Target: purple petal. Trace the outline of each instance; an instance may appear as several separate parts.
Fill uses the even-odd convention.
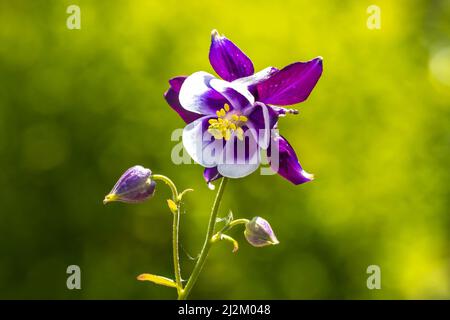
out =
[[[291,64],[279,71],[274,73],[271,77],[257,85],[258,96],[257,100],[268,104],[281,105],[292,105],[303,101],[307,98],[319,79],[322,73],[322,58],[319,57],[307,62],[299,62]]]
[[[273,67],[268,67],[250,76],[237,79],[233,81],[233,84],[237,84],[245,86],[252,94],[257,94],[256,85],[266,80],[277,71],[279,70]]]
[[[259,146],[264,149],[268,148],[270,140],[270,131],[275,125],[278,120],[278,113],[271,107],[259,102],[256,102],[246,115],[250,121],[246,122],[248,127],[257,139]]]
[[[179,101],[179,95],[180,89],[182,85],[186,78],[187,77],[182,76],[176,77],[169,80],[170,88],[163,94],[167,102],[180,116],[187,124],[201,117],[202,115],[187,110],[182,107]]]
[[[153,196],[156,187],[156,183],[155,181],[151,181],[151,183],[145,188],[144,188],[130,192],[121,196],[116,200],[118,201],[128,203],[137,203],[142,202],[148,199]]]
[[[149,198],[153,195],[156,185],[155,181],[149,181],[151,174],[151,170],[138,165],[136,165],[128,169],[119,179],[109,194],[105,198],[104,202],[105,204],[112,201],[118,201],[130,203],[134,203],[141,202]]]
[[[202,71],[194,73],[185,79],[180,89],[179,96],[179,102],[183,108],[194,113],[205,115],[212,115],[223,106],[226,101],[223,97],[210,86],[210,81],[216,78],[212,75]]]
[[[219,173],[216,166],[211,168],[205,168],[204,171],[203,176],[207,184],[218,179],[222,177]]]
[[[251,105],[255,102],[254,96],[247,90],[245,86],[233,83],[218,79],[212,79],[210,82],[210,86],[228,100],[228,101],[233,109],[241,110]]]
[[[177,76],[179,77],[175,77],[169,80],[169,83],[172,89],[177,92],[179,93],[180,90],[182,85],[187,77],[185,76]]]
[[[223,176],[231,178],[242,178],[252,173],[257,170],[260,164],[260,149],[253,135],[248,130],[244,129],[245,131],[243,140],[239,140],[234,133],[228,141],[226,142],[224,151],[221,157],[221,161],[218,165],[218,172]]]
[[[149,178],[151,174],[151,170],[143,167],[139,165],[136,165],[126,170],[119,179],[114,186],[110,193],[120,194],[128,192],[133,189],[134,189],[144,183]]]
[[[194,161],[207,168],[215,167],[220,160],[223,148],[224,140],[217,140],[207,131],[210,124],[207,122],[211,119],[215,119],[215,115],[213,116],[207,116],[200,118],[189,124],[184,128],[182,138],[184,147],[187,152]]]
[[[268,154],[270,158],[270,165],[274,171],[283,177],[291,182],[296,185],[304,183],[313,180],[313,175],[308,173],[302,168],[300,164],[293,148],[284,137],[280,136],[272,137],[271,146],[268,150]]]
[[[253,74],[254,68],[251,60],[232,42],[225,37],[219,35],[217,31],[213,29],[211,36],[211,43],[209,57],[210,62],[213,68],[220,77],[228,81],[232,81],[238,78],[249,76]]]

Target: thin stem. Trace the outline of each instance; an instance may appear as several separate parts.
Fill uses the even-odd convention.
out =
[[[166,183],[170,188],[172,192],[172,198],[177,206],[177,211],[173,213],[172,241],[173,251],[174,274],[177,287],[178,296],[179,298],[183,290],[181,279],[181,272],[179,254],[179,233],[180,215],[181,205],[180,200],[177,189],[175,185],[172,180],[165,176],[156,174],[152,175],[152,179],[156,180],[160,180]]]
[[[201,251],[200,256],[184,289],[179,296],[179,300],[185,300],[188,296],[190,292],[195,284],[207,258],[210,248],[212,244],[212,237],[214,233],[214,229],[216,221],[218,211],[222,197],[224,193],[224,190],[228,180],[226,177],[223,177],[216,195],[211,211],[207,232],[203,246]]]
[[[177,288],[178,298],[183,290],[181,279],[181,271],[179,255],[179,234],[180,212],[180,203],[177,203],[177,211],[178,212],[174,213],[173,219],[172,238],[173,253],[174,271]]]
[[[250,221],[249,220],[244,218],[239,218],[241,219],[236,219],[231,221],[229,224],[224,226],[218,233],[222,234],[226,232],[235,226],[241,224],[246,224]]]
[[[241,219],[236,219],[230,222],[229,227],[231,228],[237,225],[242,224],[246,224],[250,221],[249,220],[244,218],[239,218]]]
[[[160,180],[166,183],[170,188],[172,192],[173,198],[173,202],[174,200],[176,204],[178,201],[178,194],[177,189],[175,185],[172,180],[165,176],[163,175],[155,174],[150,177],[154,180]]]

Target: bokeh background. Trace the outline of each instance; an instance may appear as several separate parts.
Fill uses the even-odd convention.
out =
[[[180,188],[194,187],[195,192],[186,197],[181,233],[183,274],[186,279],[194,264],[187,255],[195,256],[201,247],[214,194],[202,181],[202,168],[196,165],[174,165],[171,160],[171,132],[184,123],[166,104],[163,98],[168,78],[201,70],[213,72],[207,60],[211,30],[215,28],[238,44],[253,59],[256,70],[271,66],[282,67],[294,61],[308,60],[319,55],[324,57],[324,74],[308,100],[299,106],[300,116],[283,118],[280,129],[294,146],[305,169],[318,177],[314,182],[295,187],[280,177],[257,175],[229,183],[220,214],[225,215],[231,208],[238,217],[262,216],[270,221],[281,243],[271,248],[255,248],[248,246],[239,227],[231,233],[242,244],[238,253],[233,255],[227,242],[214,247],[191,298],[258,299],[446,299],[450,298],[449,215],[450,1],[371,1],[180,1],[52,0],[44,1],[0,0],[0,262],[0,298],[111,299],[175,299],[175,290],[134,280],[138,274],[148,272],[171,277],[171,216],[166,206],[169,190],[160,184],[152,201],[137,205],[115,203],[104,207],[102,199],[125,169],[138,163],[171,177]],[[80,265],[82,291],[66,289],[66,267],[72,264]],[[373,264],[381,266],[382,290],[368,290],[366,268]],[[66,29],[67,7],[73,3],[81,7],[81,30]],[[381,30],[367,29],[367,7],[373,3],[381,7]]]

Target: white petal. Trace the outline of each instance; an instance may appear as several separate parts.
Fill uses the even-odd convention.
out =
[[[257,164],[219,164],[218,166],[218,170],[221,175],[226,177],[233,178],[242,178],[249,175],[258,169],[259,165],[259,163]]]
[[[216,78],[214,76],[208,73],[201,71],[194,73],[186,78],[180,90],[179,97],[180,104],[187,110],[200,114],[213,114],[214,112],[208,102],[207,98],[214,94],[214,93],[209,84],[211,80]]]
[[[221,149],[219,146],[215,155],[211,156],[211,150],[217,145],[216,141],[222,142],[219,140],[214,140],[214,142],[209,142],[211,135],[204,129],[205,125],[204,122],[212,118],[210,116],[206,116],[196,120],[192,122],[185,127],[183,131],[182,139],[184,148],[193,160],[203,166],[208,168],[216,166],[217,162],[221,155]]]
[[[249,137],[243,141],[239,140],[234,136],[226,143],[225,150],[221,160],[217,167],[220,174],[226,177],[233,178],[242,178],[252,173],[257,170],[260,164],[260,149],[255,140],[252,134],[247,131],[244,135]],[[249,150],[248,157],[242,156],[242,153],[247,143]],[[238,155],[235,155],[235,143],[237,143],[237,148]]]
[[[254,85],[269,78],[273,73],[277,71],[277,69],[273,67],[268,67],[252,75],[234,80],[233,84],[243,85],[247,87]]]
[[[225,81],[220,79],[212,79],[210,82],[210,86],[217,91],[223,95],[231,104],[235,109],[243,109],[249,105],[253,105],[255,101],[254,96],[248,91],[246,86],[238,83],[230,82]]]

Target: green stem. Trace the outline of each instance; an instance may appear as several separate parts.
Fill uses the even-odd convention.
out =
[[[244,218],[239,218],[241,219],[236,219],[231,221],[229,224],[224,226],[218,233],[221,234],[225,233],[233,227],[240,224],[246,224],[250,221],[249,220]]]
[[[178,296],[179,298],[183,290],[181,279],[181,272],[179,254],[179,233],[180,213],[181,205],[180,200],[177,189],[175,185],[172,180],[167,177],[163,175],[156,175],[152,175],[152,179],[156,180],[160,180],[166,183],[170,188],[172,192],[172,198],[177,206],[177,211],[173,213],[172,241],[173,251],[173,258],[175,279],[177,287]]]
[[[181,271],[179,255],[179,234],[180,212],[180,205],[181,204],[177,203],[177,211],[174,215],[173,220],[172,237],[173,255],[174,267],[175,281],[176,279],[178,297],[179,297],[183,290],[181,279]]]
[[[244,218],[239,218],[241,219],[236,219],[230,222],[230,224],[226,227],[228,227],[227,230],[231,229],[232,228],[237,225],[242,224],[246,224],[250,221],[249,220]]]
[[[172,180],[167,177],[163,175],[156,174],[151,176],[151,178],[154,180],[160,180],[166,183],[170,188],[172,192],[173,198],[173,202],[174,200],[176,204],[178,201],[178,192],[176,187]]]
[[[224,190],[228,180],[226,177],[223,177],[216,195],[211,211],[207,232],[203,246],[201,251],[200,256],[184,289],[179,296],[179,300],[186,300],[190,292],[195,284],[207,258],[210,248],[212,244],[212,239],[218,211],[221,200],[224,193]]]

